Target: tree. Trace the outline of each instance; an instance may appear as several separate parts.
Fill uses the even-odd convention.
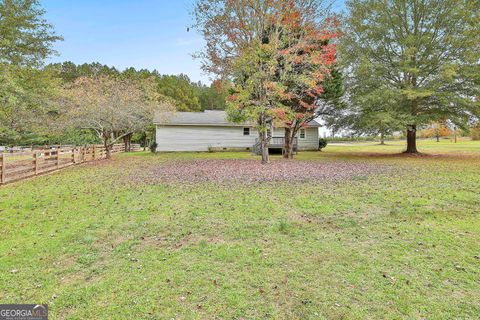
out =
[[[222,79],[230,79],[234,85],[229,100],[227,109],[230,119],[238,121],[247,119],[257,123],[260,144],[262,152],[262,163],[269,163],[268,146],[273,118],[272,110],[275,106],[270,99],[270,85],[275,71],[272,66],[273,58],[277,48],[272,47],[273,33],[279,33],[272,22],[276,20],[275,13],[279,13],[281,8],[275,1],[247,0],[232,1],[204,0],[198,0],[192,13],[195,20],[195,26],[202,35],[206,41],[205,50],[197,55],[202,61],[202,69]]]
[[[342,128],[352,131],[355,135],[369,135],[380,136],[380,142],[383,146],[385,136],[401,130],[403,122],[397,113],[395,107],[397,103],[397,95],[386,87],[380,86],[374,82],[372,83],[367,82],[362,85],[350,88],[349,107],[340,119],[340,123],[342,123]]]
[[[145,69],[137,70],[133,67],[127,68],[120,72],[115,68],[95,62],[82,64],[77,66],[72,62],[68,62],[48,64],[47,69],[53,69],[65,83],[70,83],[81,77],[97,77],[103,75],[123,78],[133,80],[140,80],[150,78],[154,78],[157,84],[157,93],[170,97],[176,101],[178,111],[197,111],[209,109],[216,109],[223,110],[226,106],[226,96],[229,94],[227,90],[229,86],[228,82],[216,80],[209,87],[200,82],[196,83],[191,81],[186,75],[160,75],[156,70],[150,71]]]
[[[434,122],[431,124],[426,128],[420,131],[420,137],[425,138],[431,138],[435,137],[437,142],[441,141],[440,140],[440,137],[445,137],[450,136],[454,133],[449,127],[447,121],[443,120],[445,121],[440,121]]]
[[[4,143],[14,143],[35,138],[34,130],[41,124],[41,120],[51,111],[51,104],[55,97],[57,82],[51,73],[41,70],[44,59],[55,53],[51,46],[54,42],[62,39],[54,33],[53,29],[43,17],[44,13],[37,0],[0,0],[0,134],[0,141]]]
[[[40,6],[38,0],[0,0],[0,32],[1,36],[0,47],[0,63],[5,63],[20,66],[41,66],[44,60],[55,52],[52,48],[53,43],[62,39],[54,33],[53,28],[43,17],[45,12]]]
[[[416,131],[418,126],[446,118],[459,125],[463,125],[471,118],[480,115],[478,102],[473,98],[479,95],[479,81],[478,83],[480,43],[478,21],[479,14],[478,1],[432,0],[418,1],[396,0],[383,1],[375,0],[352,0],[347,2],[349,13],[347,20],[347,28],[340,49],[342,58],[350,75],[349,83],[350,97],[360,94],[368,100],[381,92],[378,88],[385,89],[395,102],[393,110],[395,116],[407,130],[407,153],[417,153],[416,140]]]
[[[393,113],[388,111],[380,110],[376,112],[372,110],[368,110],[370,111],[362,114],[356,114],[353,121],[353,125],[351,129],[357,134],[365,134],[369,135],[380,136],[380,144],[383,145],[385,144],[385,137],[400,129],[398,122]]]
[[[187,76],[183,74],[177,76],[171,75],[164,75],[156,78],[157,84],[157,89],[160,94],[170,97],[176,101],[177,109],[179,111],[200,111],[201,107],[198,95],[197,94],[196,89]]]
[[[337,64],[335,64],[331,69],[329,76],[323,82],[324,91],[317,102],[319,106],[318,115],[322,118],[324,125],[332,131],[332,135],[334,138],[335,133],[346,127],[349,123],[347,120],[348,111],[344,96],[345,92],[344,77]]]
[[[106,157],[110,159],[110,152],[112,147],[117,141],[138,131],[144,130],[153,120],[154,111],[171,111],[173,107],[169,99],[157,94],[155,88],[155,80],[147,79],[141,82],[104,76],[94,78],[80,77],[67,87],[65,94],[66,110],[62,115],[64,126],[82,129],[89,129],[95,132],[102,141],[106,150]]]
[[[282,32],[293,25],[287,26],[290,22],[300,11],[303,15],[302,19],[313,21],[320,16],[322,2],[317,0],[301,0],[297,1],[281,0],[277,1],[247,0],[232,1],[206,0],[197,0],[194,11],[195,26],[203,36],[206,41],[205,50],[197,55],[202,61],[203,70],[214,74],[219,78],[231,80],[234,85],[229,101],[229,112],[232,119],[237,119],[241,115],[257,124],[262,155],[262,163],[268,163],[268,145],[273,121],[284,106],[281,99],[286,100],[284,87],[279,80],[279,59],[282,48],[285,56],[289,53],[287,41],[282,41]]]
[[[288,9],[284,9],[283,16],[281,22],[282,42],[278,57],[279,90],[282,103],[285,107],[279,109],[279,117],[284,123],[285,129],[283,154],[285,158],[293,158],[293,141],[300,128],[305,127],[308,123],[322,114],[326,114],[332,105],[333,96],[337,100],[337,85],[339,72],[333,74],[336,57],[336,50],[332,40],[339,35],[337,20],[328,18],[325,23],[319,24],[314,20],[310,20],[298,9],[291,5]],[[325,88],[332,90],[325,93]]]
[[[476,140],[480,140],[480,123],[477,123],[476,125],[471,128],[470,129],[470,135],[472,139],[473,140],[478,141]]]
[[[57,108],[56,103],[60,89],[60,83],[52,73],[42,70],[5,64],[0,64],[0,143],[12,144],[21,143],[43,143],[42,137],[37,134],[42,132],[49,120],[51,115],[55,113]]]
[[[226,99],[228,95],[228,90],[231,86],[230,82],[218,80],[214,80],[210,86],[207,86],[201,83],[199,83],[196,85],[198,93],[196,94],[198,95],[202,111],[203,110],[225,110],[226,106]]]
[[[192,82],[186,75],[161,75],[155,70],[151,71],[144,69],[137,70],[133,67],[127,68],[120,72],[115,68],[95,62],[78,65],[68,62],[50,64],[45,68],[50,72],[57,74],[63,81],[66,86],[70,86],[79,78],[83,77],[92,78],[96,78],[104,76],[121,80],[127,80],[135,82],[140,82],[153,79],[155,84],[154,89],[156,94],[170,98],[174,103],[178,111],[199,111],[207,109],[225,109],[228,92],[229,82],[215,81],[209,87],[200,82],[196,83]],[[144,145],[148,145],[148,140],[152,140],[154,133],[154,125],[145,128],[144,132],[139,132],[135,135],[127,135],[123,138],[125,146],[125,150],[128,151],[132,140],[139,141]],[[51,138],[56,141],[65,136],[60,133]]]
[[[262,164],[269,163],[269,156],[268,147],[271,137],[272,127],[276,112],[279,92],[275,91],[276,85],[272,80],[275,76],[275,47],[268,43],[256,42],[237,60],[234,69],[237,73],[234,77],[234,86],[232,89],[232,94],[229,98],[228,108],[229,118],[234,121],[247,120],[255,122],[259,133],[259,142],[262,158]]]
[[[85,63],[81,65],[77,65],[71,61],[67,61],[62,63],[53,63],[46,66],[46,69],[51,70],[57,73],[60,78],[66,83],[70,83],[74,82],[77,78],[82,77],[94,77],[103,76],[120,76],[120,72],[116,68],[107,66],[97,62],[89,63]],[[124,73],[128,72],[129,69],[125,69]]]

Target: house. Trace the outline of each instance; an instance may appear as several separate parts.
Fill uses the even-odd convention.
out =
[[[187,151],[248,150],[255,151],[258,147],[258,133],[253,123],[232,123],[227,120],[227,115],[225,111],[207,110],[203,112],[191,112],[157,113],[155,116],[157,151]],[[312,121],[304,128],[300,129],[295,140],[295,148],[298,150],[318,150],[318,144],[319,136],[318,129],[320,125],[317,121]],[[282,149],[284,142],[284,127],[277,127],[273,130],[271,143],[269,148],[274,149]]]

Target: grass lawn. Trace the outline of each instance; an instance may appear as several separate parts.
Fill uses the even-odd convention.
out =
[[[463,141],[454,144],[448,139],[441,142],[419,141],[419,148],[431,156],[407,157],[393,154],[402,151],[403,142],[390,142],[386,147],[370,143],[327,147],[324,152],[301,152],[294,161],[305,160],[321,164],[358,164],[389,168],[379,173],[357,173],[342,179],[318,179],[290,184],[286,181],[245,183],[179,182],[144,181],[153,168],[165,166],[174,161],[221,159],[259,159],[247,153],[120,154],[112,160],[78,166],[53,174],[0,187],[0,303],[49,303],[50,319],[476,319],[480,316],[480,142]]]

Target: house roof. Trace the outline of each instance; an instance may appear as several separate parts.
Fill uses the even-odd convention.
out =
[[[154,119],[154,123],[158,125],[193,125],[226,126],[252,126],[252,123],[232,123],[227,120],[227,115],[225,111],[215,110],[206,110],[203,112],[162,112],[156,113]],[[313,120],[308,123],[308,127],[320,127],[321,125],[317,121]]]

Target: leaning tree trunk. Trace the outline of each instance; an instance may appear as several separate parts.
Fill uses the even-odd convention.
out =
[[[127,152],[131,152],[131,143],[132,133],[128,134],[123,137],[124,145],[124,151]]]
[[[124,148],[124,152],[128,152],[128,137],[126,136],[123,137]]]
[[[108,143],[108,140],[105,139],[104,142],[105,153],[105,157],[106,159],[110,159],[111,157],[111,144]]]
[[[413,154],[418,153],[417,147],[416,144],[416,125],[408,125],[407,128],[407,148],[405,152],[406,153]]]
[[[294,129],[290,127],[286,127],[285,129],[284,142],[284,146],[282,151],[283,155],[283,158],[288,159],[293,159],[294,139]]]
[[[98,136],[102,139],[105,150],[105,157],[106,159],[110,159],[111,157],[111,145],[109,142],[113,135],[105,131],[104,131]]]
[[[148,143],[147,135],[145,133],[144,136],[142,140],[143,142],[142,141],[143,145],[143,151],[147,151],[146,150]]]

